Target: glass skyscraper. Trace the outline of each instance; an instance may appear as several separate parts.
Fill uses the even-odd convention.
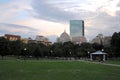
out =
[[[71,37],[77,37],[84,36],[84,21],[82,20],[70,20],[70,33]]]

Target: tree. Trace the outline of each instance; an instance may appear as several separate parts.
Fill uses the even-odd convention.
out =
[[[40,55],[40,50],[39,46],[36,46],[34,53],[35,58],[38,59],[39,59]]]
[[[56,57],[60,57],[65,56],[63,54],[62,47],[62,43],[55,43],[51,46],[50,53],[51,51],[51,56]]]
[[[3,37],[0,37],[0,54],[2,57],[3,60],[4,56],[8,55],[9,51],[10,53],[9,41]]]
[[[23,47],[23,49],[26,48],[29,50],[29,56],[34,56],[34,52],[36,48],[36,44],[30,43],[26,45]]]
[[[105,47],[103,45],[95,43],[92,44],[92,45],[95,50],[101,50]]]
[[[120,31],[119,33],[115,32],[112,36],[111,43],[112,50],[113,52],[116,57],[120,57]]]
[[[75,47],[76,45],[75,49],[76,55],[79,57],[88,57],[89,56],[88,52],[93,52],[94,50],[92,46],[92,44],[88,43],[83,43],[81,44],[76,44]]]
[[[73,57],[74,55],[74,44],[71,42],[67,42],[63,43],[63,51],[64,55],[66,58],[69,57]]]
[[[111,47],[104,47],[104,52],[108,53],[107,54],[107,57],[112,58],[114,56],[113,52],[113,48]]]
[[[10,44],[12,51],[12,55],[19,56],[21,53],[22,46],[22,42],[19,40],[15,41],[11,41],[11,44]]]

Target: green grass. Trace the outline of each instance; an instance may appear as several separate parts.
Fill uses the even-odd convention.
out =
[[[29,60],[25,61],[21,60],[20,61],[10,60],[0,60],[0,80],[120,80],[120,67],[116,67],[103,65],[91,63],[76,61],[48,61],[50,60],[45,61]]]
[[[120,60],[108,60],[104,63],[112,64],[116,64],[120,65]]]

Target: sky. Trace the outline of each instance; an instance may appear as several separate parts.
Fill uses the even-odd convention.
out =
[[[85,26],[85,37],[88,39],[86,40],[90,40],[97,36],[97,34],[101,33],[102,34],[105,36],[110,36],[115,32],[120,32],[120,0],[0,0],[0,36],[2,36],[5,34],[12,34],[19,35],[24,38],[33,37],[31,38],[35,39],[36,35],[42,35],[48,38],[49,38],[49,40],[53,42],[57,40],[55,39],[60,36],[60,34],[66,30],[66,31],[69,35],[69,21],[72,20],[84,20]]]

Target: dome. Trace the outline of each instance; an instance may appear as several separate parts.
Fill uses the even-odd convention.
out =
[[[71,41],[70,37],[65,31],[60,35],[59,40],[59,42],[66,42]]]

